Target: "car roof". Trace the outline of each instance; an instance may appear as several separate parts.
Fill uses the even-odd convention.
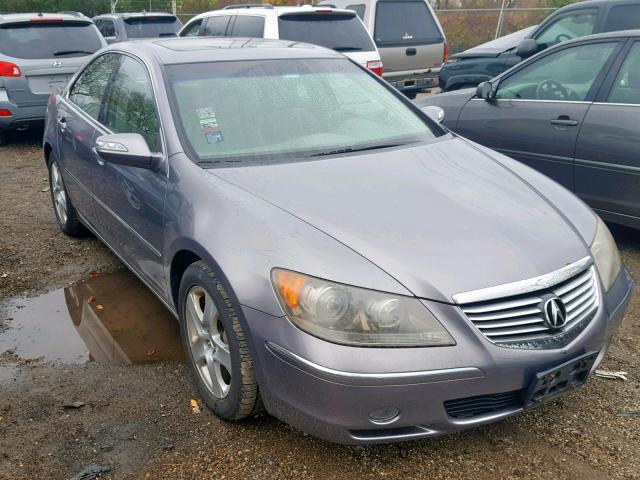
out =
[[[586,0],[570,4],[563,7],[558,10],[563,12],[578,9],[582,9],[590,7],[594,7],[607,4],[616,5],[620,4],[633,3],[637,3],[637,0]]]
[[[146,12],[128,12],[108,14],[104,14],[98,15],[93,18],[114,18],[112,19],[120,18],[125,19],[132,18],[155,17],[171,17],[175,18],[176,16],[172,14],[164,12]]]
[[[277,16],[295,13],[308,13],[310,14],[314,12],[331,10],[337,13],[345,14],[354,16],[358,15],[353,10],[336,8],[316,5],[316,6],[307,5],[297,6],[274,6],[266,5],[262,6],[252,5],[248,5],[244,6],[240,5],[231,5],[221,9],[204,12],[193,18],[199,19],[214,15],[245,14],[257,13]]]
[[[80,22],[84,22],[91,23],[92,21],[87,17],[63,13],[15,13],[11,14],[0,14],[0,24],[17,23],[36,21],[56,20]]]
[[[219,61],[288,59],[333,58],[345,58],[341,54],[330,49],[305,43],[292,41],[234,37],[182,37],[118,43],[108,47],[105,51],[127,51],[143,57],[153,57],[163,65],[212,62]]]

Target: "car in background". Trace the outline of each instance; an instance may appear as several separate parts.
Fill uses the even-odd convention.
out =
[[[434,95],[421,101],[421,105],[439,106],[445,110],[445,125],[457,133],[518,160],[547,175],[578,195],[604,219],[640,229],[640,31],[622,31],[585,37],[560,44],[525,61],[491,81],[482,83],[476,88]]]
[[[146,38],[171,37],[176,36],[179,31],[182,27],[182,24],[176,16],[166,13],[154,13],[141,12],[137,13],[127,13],[105,14],[94,17],[93,20],[108,44],[132,40]]]
[[[207,12],[197,16],[187,23],[179,33],[180,37],[205,36],[251,37],[256,38],[279,39],[309,43],[327,47],[342,53],[360,65],[379,75],[383,74],[383,65],[379,54],[369,34],[355,12],[324,7],[315,8],[310,6],[296,7],[274,7],[270,5],[232,5],[220,10]]]
[[[22,13],[0,15],[0,144],[6,141],[7,133],[16,130],[25,130],[36,124],[42,124],[45,116],[48,97],[54,89],[63,87],[69,79],[86,60],[90,56],[106,44],[93,22],[89,18],[66,14]]]
[[[590,0],[573,3],[557,10],[537,26],[529,28],[451,56],[441,69],[439,80],[440,87],[444,92],[475,86],[498,75],[532,55],[540,51],[563,41],[597,33],[640,28],[640,0]]]
[[[103,48],[50,102],[43,151],[49,173],[53,211],[62,232],[74,236],[90,230],[120,257],[179,319],[183,346],[200,398],[220,417],[232,421],[256,415],[263,409],[306,432],[336,442],[352,444],[395,442],[437,436],[501,420],[540,404],[585,383],[604,358],[611,339],[620,325],[634,285],[606,226],[583,202],[538,172],[448,131],[382,80],[333,50],[304,43],[250,38],[179,38],[125,43]]]
[[[373,37],[385,68],[384,78],[392,85],[404,93],[411,99],[418,93],[438,86],[438,76],[442,65],[448,56],[448,47],[443,30],[429,2],[425,0],[332,0],[328,2],[322,2],[318,5],[331,5],[356,11]]]

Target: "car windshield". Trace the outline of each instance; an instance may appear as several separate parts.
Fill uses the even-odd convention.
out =
[[[345,52],[352,51],[375,51],[374,44],[361,21],[353,14],[333,14],[293,14],[281,15],[278,20],[279,38],[289,40],[310,43],[323,46]]]
[[[446,133],[441,127],[410,108],[383,84],[346,59],[297,59],[291,60],[241,61],[175,65],[167,67],[167,79],[173,103],[173,111],[184,143],[195,161],[212,166],[222,166],[239,163],[282,162],[296,159],[429,141]]]
[[[180,21],[176,17],[170,16],[162,16],[158,17],[150,16],[132,17],[124,20],[125,28],[128,38],[144,38],[167,37],[176,36],[182,25]]]
[[[102,47],[101,38],[99,33],[93,24],[85,22],[63,21],[42,21],[40,22],[32,22],[0,25],[0,54],[15,58],[28,59],[42,59],[83,56],[90,55]]]

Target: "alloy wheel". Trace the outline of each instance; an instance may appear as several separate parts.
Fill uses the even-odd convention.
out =
[[[67,221],[67,203],[66,194],[61,175],[57,162],[51,162],[51,188],[54,201],[54,205],[59,221],[64,225]]]
[[[228,341],[228,337],[218,311],[211,296],[201,286],[194,286],[188,291],[185,309],[185,319],[187,328],[189,347],[198,373],[204,384],[211,394],[220,399],[225,398],[229,391],[231,383],[231,358]]]

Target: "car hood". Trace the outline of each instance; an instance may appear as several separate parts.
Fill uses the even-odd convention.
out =
[[[255,195],[322,231],[366,258],[394,277],[416,296],[450,303],[454,294],[530,278],[553,271],[588,255],[587,247],[573,226],[545,199],[513,172],[463,139],[447,135],[430,144],[304,162],[209,170],[214,174]]]
[[[534,25],[485,43],[481,44],[452,56],[452,58],[461,58],[496,57],[500,54],[508,50],[516,48],[524,38],[534,30],[537,25]]]

